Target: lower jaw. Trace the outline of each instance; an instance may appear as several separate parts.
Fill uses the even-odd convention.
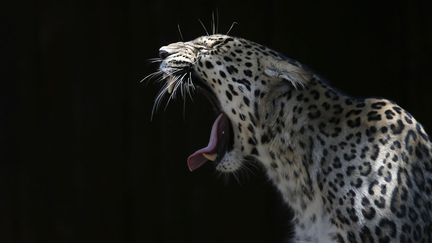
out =
[[[206,162],[211,161],[215,163],[217,167],[224,162],[224,159],[228,153],[232,150],[234,141],[232,124],[227,115],[220,111],[217,104],[212,104],[213,110],[218,116],[213,124],[212,129],[210,134],[210,138],[207,146],[198,150],[188,157],[188,160],[187,160],[190,171],[194,171],[206,163]],[[218,101],[208,96],[212,94],[205,94],[210,102]]]

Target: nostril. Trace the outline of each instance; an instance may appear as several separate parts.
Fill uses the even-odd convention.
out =
[[[164,59],[170,55],[167,51],[163,50],[159,50],[159,57],[162,59]]]

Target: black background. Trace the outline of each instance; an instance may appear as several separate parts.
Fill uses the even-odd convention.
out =
[[[310,66],[341,90],[356,96],[382,96],[393,100],[409,111],[431,132],[432,124],[430,93],[432,41],[432,16],[426,2],[414,1],[357,1],[313,3],[309,1],[152,1],[127,0],[123,1],[10,1],[1,3],[0,40],[0,210],[0,242],[251,242],[280,242],[288,225],[284,221],[288,214],[276,192],[260,170],[239,175],[240,183],[231,178],[219,177],[210,164],[193,173],[187,170],[186,159],[189,154],[206,144],[214,115],[210,112],[207,101],[198,95],[187,102],[183,113],[183,101],[173,102],[150,121],[151,108],[159,86],[138,82],[146,75],[156,70],[156,66],[149,64],[148,59],[156,56],[160,46],[179,40],[177,24],[181,26],[184,38],[189,40],[205,33],[196,19],[202,19],[209,29],[212,11],[218,9],[220,33],[226,32],[233,21],[239,22],[230,33],[271,47]]]

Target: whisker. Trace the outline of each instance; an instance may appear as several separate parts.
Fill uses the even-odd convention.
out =
[[[185,93],[187,92],[187,86],[185,86],[184,82],[182,85],[182,89],[183,93],[182,91],[183,101],[183,120],[186,121],[186,97]]]
[[[203,23],[199,18],[198,20],[199,22],[203,28],[207,36],[209,36],[209,34],[204,24]]]
[[[216,33],[219,33],[219,12],[217,7],[216,10]]]
[[[161,102],[163,98],[168,92],[169,87],[173,84],[172,83],[166,82],[163,86],[161,90],[157,96],[155,100],[155,104],[154,104],[152,112],[151,119],[153,119],[153,116],[155,112],[159,109],[160,105]],[[174,82],[179,78],[177,77],[172,77],[176,80]],[[164,79],[163,77],[162,81]],[[174,74],[169,74],[172,75]],[[168,102],[169,104],[169,99]]]
[[[182,42],[184,42],[184,40],[181,29],[179,23],[177,26],[180,37]]]
[[[168,99],[164,107],[164,111],[166,111],[167,108],[170,102],[170,101],[174,99],[174,90],[168,97]]]
[[[167,102],[164,108],[164,110],[166,110],[171,100],[174,100],[176,97],[178,88],[181,83],[181,81],[179,81],[181,78],[181,76],[176,76],[174,81],[172,81],[176,84],[175,85],[171,94],[169,97]]]
[[[145,82],[143,81],[149,80],[158,75],[162,75],[163,73],[162,71],[158,70],[158,71],[151,73],[143,78],[143,79],[140,80],[140,83]]]
[[[229,29],[226,34],[227,35],[229,35],[230,32],[235,25],[238,25],[238,23],[234,21]]]
[[[175,81],[175,86],[173,90],[173,95],[175,99],[177,92],[179,88],[180,86],[181,88],[181,77],[179,76]]]
[[[176,98],[177,89],[179,84],[178,79],[179,81],[179,77],[176,77],[173,82],[172,85],[174,85],[174,86],[170,95],[170,98],[174,99],[175,98]]]
[[[193,84],[191,74],[190,72],[189,75],[187,82],[187,91],[189,96],[193,103],[193,98],[191,92],[191,88],[192,88],[194,92],[195,88],[195,86]]]
[[[189,76],[189,78],[191,85],[194,91],[196,88],[192,80],[192,74],[190,71]]]
[[[190,88],[191,86],[190,85],[190,81],[188,77],[187,81],[186,86],[187,84],[186,88],[187,96],[192,100],[193,100],[192,97]]]
[[[216,30],[215,29],[215,19],[214,12],[212,12],[212,18],[211,22],[212,30],[212,34],[214,35]]]
[[[181,97],[185,98],[184,97],[184,84],[183,86],[184,82],[183,81],[184,77],[188,74],[186,73],[182,75],[178,81],[180,90]]]
[[[172,92],[171,92],[165,105],[164,110],[166,110],[170,102],[176,98],[179,92],[183,99],[186,99],[187,95],[193,100],[190,90],[192,86],[194,90],[195,88],[192,82],[192,76],[191,72],[182,73],[182,70],[178,69],[166,71],[159,70],[151,74],[147,75],[144,79],[145,80],[153,78],[154,76],[161,75],[157,78],[156,82],[164,81],[167,77],[171,77],[171,82],[164,82],[162,87],[156,97],[154,101],[153,107],[152,109],[151,120],[153,120],[154,115],[159,109],[162,102],[164,98],[168,93],[168,89],[172,88]],[[173,85],[174,87],[169,87]],[[185,100],[184,103],[185,106]]]
[[[241,185],[240,179],[238,173],[238,171],[234,171],[233,173],[232,171],[232,174],[238,185]]]
[[[158,57],[154,58],[149,58],[148,61],[150,61],[150,62],[158,60],[158,61],[162,61],[162,59]]]
[[[149,62],[151,63],[158,63],[164,61],[161,59],[159,60],[153,60]]]
[[[155,99],[152,109],[151,118],[149,119],[153,120],[154,115],[157,110],[159,109],[160,103],[162,99],[165,95],[167,91],[167,89],[168,83],[165,83],[164,86],[159,92]]]

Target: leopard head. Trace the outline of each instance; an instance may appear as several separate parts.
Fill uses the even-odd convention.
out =
[[[173,96],[179,93],[184,94],[196,89],[205,94],[209,99],[219,114],[213,126],[208,145],[192,154],[188,159],[188,166],[191,171],[196,169],[209,160],[217,163],[216,170],[223,172],[233,172],[241,168],[245,162],[252,159],[259,160],[260,150],[260,142],[259,135],[264,126],[265,114],[265,103],[270,102],[268,98],[272,91],[281,86],[291,89],[297,89],[306,85],[309,75],[297,61],[287,58],[276,52],[262,45],[240,38],[217,34],[214,35],[203,36],[187,42],[177,42],[159,48],[160,64],[159,73],[166,82],[157,100],[166,95]]]

